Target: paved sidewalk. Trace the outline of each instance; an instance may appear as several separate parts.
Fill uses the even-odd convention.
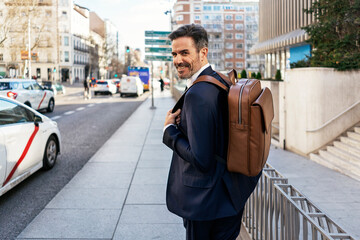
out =
[[[168,212],[165,203],[165,191],[168,171],[172,152],[162,142],[162,131],[164,118],[167,112],[175,102],[167,90],[163,93],[156,93],[155,103],[156,109],[151,111],[151,98],[147,99],[89,161],[69,183],[54,198],[17,238],[20,239],[102,239],[141,240],[155,239],[170,240],[185,240],[185,232],[180,218]],[[272,147],[269,158],[270,164],[282,173],[298,189],[356,238],[360,238],[360,186],[359,182],[341,174],[328,169],[295,154]]]

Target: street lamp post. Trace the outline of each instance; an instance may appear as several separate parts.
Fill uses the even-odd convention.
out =
[[[28,18],[28,77],[31,78],[31,42],[30,27],[30,15]]]

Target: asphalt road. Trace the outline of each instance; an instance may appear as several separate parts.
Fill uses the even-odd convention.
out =
[[[0,197],[0,239],[15,239],[21,232],[31,221],[46,205],[73,177],[91,157],[124,122],[149,95],[149,92],[138,98],[133,97],[125,98],[120,98],[118,94],[111,96],[101,95],[95,96],[90,100],[84,100],[82,96],[81,87],[75,88],[73,87],[68,89],[68,93],[64,96],[56,96],[56,103],[54,113],[43,113],[57,122],[62,136],[62,148],[56,164],[50,171],[45,171],[41,170],[34,174],[7,193]]]

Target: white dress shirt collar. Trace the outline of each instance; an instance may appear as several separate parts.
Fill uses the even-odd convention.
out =
[[[188,79],[187,80],[187,87],[189,88],[198,77],[202,71],[206,69],[206,68],[210,66],[210,65],[211,64],[207,63],[194,74]]]

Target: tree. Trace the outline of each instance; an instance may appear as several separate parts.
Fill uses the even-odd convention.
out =
[[[276,80],[280,81],[281,79],[281,72],[279,69],[276,71],[275,80]]]
[[[247,78],[247,73],[245,69],[243,69],[241,73],[241,78]]]
[[[260,72],[258,72],[256,76],[256,79],[260,80],[262,77]]]
[[[254,79],[256,79],[256,73],[254,72],[251,73],[251,78]]]
[[[339,70],[360,69],[360,1],[356,0],[334,0],[330,1],[326,0],[319,0],[314,2],[310,8],[304,10],[307,14],[311,14],[315,17],[316,21],[312,24],[303,28],[309,34],[310,38],[308,41],[313,47],[310,62],[311,66],[333,67]]]

